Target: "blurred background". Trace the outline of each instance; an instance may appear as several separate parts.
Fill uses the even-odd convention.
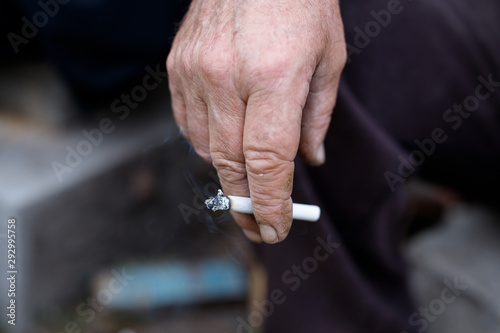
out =
[[[7,218],[16,219],[16,326],[1,320],[1,331],[38,332],[236,332],[238,317],[246,315],[246,305],[252,294],[262,294],[262,271],[254,262],[249,244],[227,214],[211,214],[204,208],[203,201],[220,187],[215,171],[197,157],[189,143],[182,139],[172,117],[164,65],[174,27],[186,4],[181,2],[147,7],[152,1],[130,6],[120,11],[120,1],[43,1],[2,1],[0,5],[1,45],[0,92],[0,202],[2,258],[7,259]],[[8,282],[2,278],[2,308],[6,310]],[[4,273],[8,270],[7,261],[2,259],[1,266]],[[149,43],[153,39],[162,39],[163,43]],[[113,22],[112,14],[122,17]]]
[[[17,280],[17,328],[23,332],[62,332],[67,322],[75,322],[83,332],[131,332],[130,326],[141,332],[190,332],[235,330],[237,317],[245,313],[245,305],[248,295],[248,274],[252,259],[248,243],[226,214],[210,214],[203,206],[203,201],[220,187],[214,171],[196,156],[188,143],[181,138],[171,116],[166,81],[148,101],[137,108],[123,121],[116,116],[97,112],[82,118],[65,85],[48,63],[31,62],[2,67],[0,82],[0,203],[2,220],[16,218]],[[98,134],[101,119],[111,119],[115,131]],[[2,223],[2,253],[6,254],[6,223]],[[117,272],[125,281],[112,282]],[[89,297],[95,298],[99,301],[94,310]],[[90,140],[82,131],[93,132]],[[2,267],[6,271],[6,260],[2,260]],[[65,166],[60,170],[54,162]]]
[[[205,198],[216,193],[219,186],[215,171],[197,157],[189,143],[182,139],[172,117],[164,62],[175,30],[187,3],[145,1],[132,6],[121,6],[119,1],[24,1],[3,0],[0,5],[1,42],[0,47],[0,242],[2,255],[6,249],[8,218],[16,219],[16,326],[9,325],[5,319],[0,322],[1,332],[146,332],[260,332],[243,324],[255,301],[265,298],[266,274],[252,254],[252,247],[226,213],[213,214],[202,207]],[[409,187],[415,199],[415,221],[403,246],[411,266],[410,282],[416,305],[415,326],[429,332],[497,332],[500,325],[500,288],[496,283],[500,277],[498,215],[481,207],[464,205],[454,194],[417,181]],[[457,281],[464,290],[456,290],[454,302],[442,300],[443,290]],[[0,299],[3,310],[8,306],[8,281],[2,278]],[[1,255],[0,270],[8,272],[6,256]],[[428,308],[428,316],[417,311]]]

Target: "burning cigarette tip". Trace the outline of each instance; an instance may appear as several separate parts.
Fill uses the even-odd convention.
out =
[[[223,193],[221,189],[219,189],[217,195],[209,198],[205,200],[205,204],[207,208],[213,211],[224,210],[229,210],[230,208],[230,199],[225,195]]]

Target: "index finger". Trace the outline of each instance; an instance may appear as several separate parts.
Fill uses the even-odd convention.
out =
[[[245,167],[245,159],[243,153],[243,131],[245,115],[245,104],[232,89],[227,89],[222,92],[211,92],[207,101],[209,125],[209,137],[210,153],[213,164],[217,171],[223,190],[226,194],[246,197],[250,196],[247,179],[247,175]],[[255,221],[253,215],[231,212],[236,222],[243,230],[246,236],[251,240],[255,242],[261,242],[260,230]],[[214,96],[224,96],[224,98],[215,98]]]

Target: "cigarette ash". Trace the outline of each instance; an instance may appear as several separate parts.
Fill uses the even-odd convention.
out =
[[[230,208],[230,202],[229,198],[225,195],[223,193],[221,189],[219,189],[217,195],[209,198],[205,201],[206,207],[214,212],[218,210],[229,210]]]

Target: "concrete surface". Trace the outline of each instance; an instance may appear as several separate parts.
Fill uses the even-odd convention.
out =
[[[411,266],[411,275],[410,284],[418,311],[408,320],[419,332],[440,333],[492,333],[500,331],[500,217],[495,213],[482,206],[462,205],[450,210],[439,225],[418,235],[410,241],[406,248],[406,254]]]

